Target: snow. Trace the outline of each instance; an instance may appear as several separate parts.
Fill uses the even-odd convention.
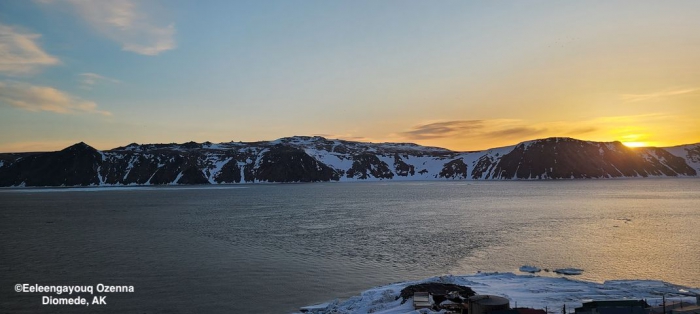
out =
[[[179,181],[183,175],[183,171],[179,172],[177,176],[173,181],[173,182],[170,183],[172,184],[178,184]]]
[[[608,149],[609,150],[613,151],[617,151],[617,146],[613,143],[604,143],[604,144]]]
[[[134,163],[137,159],[136,156],[132,156],[126,168],[126,170],[124,176],[122,180],[125,182],[130,172],[133,168],[134,167]]]
[[[314,313],[326,311],[330,308],[337,305],[339,301],[337,299],[330,302],[323,303],[315,305],[301,307],[300,310],[304,311],[307,313]]]
[[[534,143],[539,141],[537,140],[532,140],[530,141],[526,141],[519,144],[519,145],[521,144],[523,145],[523,149],[526,150]],[[558,140],[557,141],[558,143]]]
[[[105,181],[101,173],[101,166],[98,166],[97,173],[99,184],[100,185],[104,185],[105,183]]]
[[[266,148],[266,149],[261,150],[257,155],[254,165],[254,169],[258,169],[262,160],[263,156],[270,150]]]
[[[210,170],[208,175],[207,178],[210,184],[214,184],[218,183],[214,180],[219,173],[225,164],[226,164],[234,158],[230,157],[225,159],[214,162],[211,169]]]
[[[664,149],[673,155],[685,159],[686,163],[695,170],[700,173],[700,155],[691,153],[694,149],[698,153],[700,147],[700,143],[696,144],[677,146],[673,147],[665,148]]]
[[[411,299],[401,305],[400,290],[409,285],[430,282],[438,282],[456,284],[470,287],[478,294],[485,294],[502,296],[508,298],[511,302],[511,306],[526,307],[541,309],[547,308],[552,312],[559,312],[563,305],[570,309],[581,306],[582,301],[592,300],[646,299],[651,305],[660,304],[662,294],[668,298],[679,298],[696,288],[683,287],[660,281],[646,280],[617,280],[600,283],[575,280],[561,277],[542,277],[534,275],[516,275],[512,273],[477,273],[479,274],[457,276],[449,275],[430,278],[418,281],[396,283],[367,290],[342,302],[337,300],[319,305],[312,313],[379,313],[384,314],[417,313],[413,308]],[[686,297],[685,300],[694,302],[696,298]],[[428,310],[418,313],[435,313]]]

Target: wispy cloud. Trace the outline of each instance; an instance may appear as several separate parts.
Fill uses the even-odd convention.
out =
[[[446,121],[429,123],[416,126],[410,130],[400,133],[405,137],[414,140],[432,139],[458,136],[475,131],[483,129],[485,124],[486,120],[457,120],[453,121]]]
[[[108,116],[112,115],[111,112],[100,110],[95,102],[84,100],[51,87],[30,85],[31,84],[16,82],[0,82],[0,105],[4,105],[34,112],[47,111],[62,114],[77,114],[81,113],[96,114]]]
[[[156,23],[146,10],[138,6],[136,2],[129,0],[112,0],[108,1],[96,0],[57,0],[53,1],[41,1],[45,3],[68,3],[72,5],[80,16],[87,21],[95,31],[120,44],[123,50],[145,55],[156,55],[176,47],[174,36],[175,30],[174,24]]]
[[[79,74],[80,77],[81,87],[85,89],[91,89],[95,85],[101,82],[108,82],[117,84],[121,82],[119,80],[104,76],[95,73],[91,73],[83,73]]]
[[[421,140],[447,138],[466,138],[470,137],[493,138],[517,138],[531,136],[535,136],[546,131],[546,129],[529,126],[525,125],[523,121],[511,119],[494,119],[490,120],[459,120],[435,122],[426,124],[418,125],[407,131],[401,132],[399,135],[404,138],[411,140]]]
[[[693,93],[700,90],[700,88],[679,88],[674,89],[669,89],[657,92],[644,94],[623,94],[619,97],[624,101],[629,103],[643,101],[652,100],[680,95]]]
[[[491,131],[485,132],[483,136],[491,138],[512,139],[516,139],[521,138],[532,137],[540,135],[548,130],[545,128],[540,128],[524,126],[520,126],[516,127],[511,127],[503,129],[498,129]]]
[[[22,31],[14,27],[0,24],[0,74],[14,75],[30,73],[36,71],[39,67],[54,65],[60,63],[59,59],[49,54],[43,50],[37,42],[41,35]]]

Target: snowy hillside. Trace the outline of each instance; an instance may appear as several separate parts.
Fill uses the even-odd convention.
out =
[[[435,147],[426,147],[408,143],[368,143],[327,139],[320,137],[295,136],[272,141],[252,142],[161,144],[133,144],[105,151],[99,151],[84,143],[79,143],[57,152],[0,154],[0,186],[78,186],[103,185],[213,184],[276,182],[365,181],[388,180],[478,180],[599,178],[673,176],[696,176],[700,170],[700,144],[666,148],[629,148],[618,142],[605,143],[584,141],[567,138],[550,138],[525,142],[516,145],[477,152],[457,152]]]
[[[700,143],[695,144],[684,145],[666,148],[664,149],[672,154],[681,158],[685,159],[687,164],[693,168],[696,172],[700,173]]]

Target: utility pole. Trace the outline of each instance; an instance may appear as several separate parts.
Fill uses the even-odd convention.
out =
[[[666,314],[666,306],[665,295],[662,295],[663,312],[663,314]]]

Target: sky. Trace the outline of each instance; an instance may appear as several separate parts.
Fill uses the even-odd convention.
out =
[[[512,145],[522,141],[557,136],[596,141],[620,141],[630,146],[670,146],[700,142],[700,1],[398,1],[263,1],[9,0],[0,2],[0,152],[53,151],[81,141],[101,150],[133,143],[210,142],[271,140],[286,136],[303,135],[373,142],[409,142],[464,151]]]

